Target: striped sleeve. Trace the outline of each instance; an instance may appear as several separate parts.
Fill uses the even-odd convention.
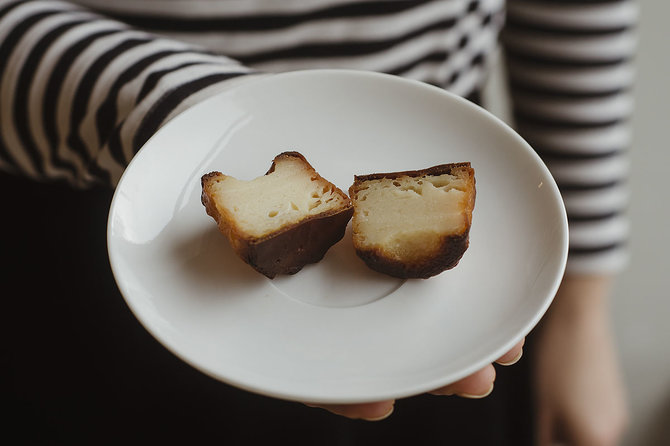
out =
[[[508,4],[506,28],[503,35],[515,124],[518,130],[542,157],[558,183],[567,209],[570,231],[569,272],[592,274],[610,273],[620,271],[628,261],[627,241],[629,234],[629,221],[626,214],[629,191],[627,183],[631,129],[633,67],[632,63],[635,47],[635,27],[638,14],[637,4],[631,0],[511,0]]]
[[[40,180],[64,180],[81,187],[99,181],[114,184],[133,155],[158,128],[177,113],[205,97],[239,82],[250,70],[231,59],[205,51],[198,47],[143,32],[65,2],[55,1],[0,1],[0,169]]]

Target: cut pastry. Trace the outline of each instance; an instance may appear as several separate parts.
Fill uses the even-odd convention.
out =
[[[269,170],[265,175],[250,181],[244,181],[214,171],[202,177],[202,201],[208,214],[215,219],[221,232],[228,238],[234,250],[244,261],[269,278],[273,278],[278,274],[295,274],[307,264],[320,261],[330,247],[340,240],[353,213],[352,203],[344,192],[320,176],[299,152],[285,152],[274,158]]]
[[[474,171],[469,163],[455,163],[436,166],[423,170],[374,174],[356,177],[348,192],[354,205],[353,226],[353,241],[357,254],[372,269],[398,278],[428,278],[456,266],[468,247],[470,230],[476,194]]]

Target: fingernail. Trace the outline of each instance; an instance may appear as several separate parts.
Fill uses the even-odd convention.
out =
[[[508,366],[512,365],[516,363],[520,360],[523,355],[523,349],[521,349],[517,356],[510,361],[508,362],[496,362],[499,364],[503,366]]]
[[[372,422],[379,421],[383,420],[389,417],[394,411],[394,406],[391,406],[389,411],[385,414],[379,417],[373,418],[363,418],[363,420]]]
[[[428,391],[429,394],[439,396],[453,396],[454,394],[454,392],[449,390],[437,390],[429,392]]]
[[[490,395],[492,392],[494,388],[494,384],[492,382],[491,386],[487,392],[481,395],[474,395],[463,393],[458,394],[458,396],[465,398],[472,399],[481,399],[486,397]]]

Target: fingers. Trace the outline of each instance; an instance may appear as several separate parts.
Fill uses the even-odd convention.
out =
[[[496,374],[495,369],[492,364],[487,366],[471,375],[456,382],[430,392],[431,394],[440,395],[457,395],[469,398],[482,398],[487,396],[493,391]],[[511,365],[517,362],[521,357],[523,353],[523,348],[525,341],[525,337],[496,361],[500,365]]]
[[[499,358],[496,362],[501,365],[508,366],[513,364],[519,361],[522,356],[523,352],[523,346],[525,342],[525,338],[524,338],[505,354]]]
[[[313,404],[307,403],[305,404],[311,407],[318,407],[326,410],[332,413],[354,419],[361,419],[369,421],[380,421],[390,416],[393,412],[395,400],[388,400],[374,403],[352,404]]]
[[[469,398],[482,398],[488,396],[493,390],[496,373],[492,364],[487,366],[476,372],[456,382],[435,390],[429,393],[436,395],[457,395]]]
[[[487,396],[493,391],[496,374],[495,369],[491,363],[480,370],[456,382],[429,393],[436,395],[457,395],[468,398],[482,398]],[[362,419],[370,421],[378,421],[389,417],[393,412],[395,400],[389,400],[374,403],[354,404],[317,404],[305,403],[311,407],[319,407],[332,413],[354,419]],[[511,365],[521,359],[525,339],[518,343],[504,355],[495,362],[502,365]]]

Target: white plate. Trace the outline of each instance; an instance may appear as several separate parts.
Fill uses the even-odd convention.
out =
[[[122,177],[111,206],[108,228],[108,247],[113,272],[128,305],[147,330],[176,355],[208,375],[244,389],[285,399],[326,403],[366,402],[415,395],[454,382],[498,358],[531,330],[549,306],[562,277],[567,255],[567,219],[559,192],[546,167],[527,144],[505,124],[469,102],[431,86],[386,75],[361,72],[319,70],[276,75],[243,84],[191,108],[165,125],[138,153]],[[200,176],[215,169],[242,179],[252,179],[265,173],[275,155],[286,150],[300,151],[323,176],[347,191],[355,174],[424,168],[441,163],[471,161],[476,173],[477,195],[469,248],[456,268],[428,280],[401,281],[371,271],[354,255],[349,233],[317,264],[308,266],[296,275],[268,280],[238,259],[200,202]]]

